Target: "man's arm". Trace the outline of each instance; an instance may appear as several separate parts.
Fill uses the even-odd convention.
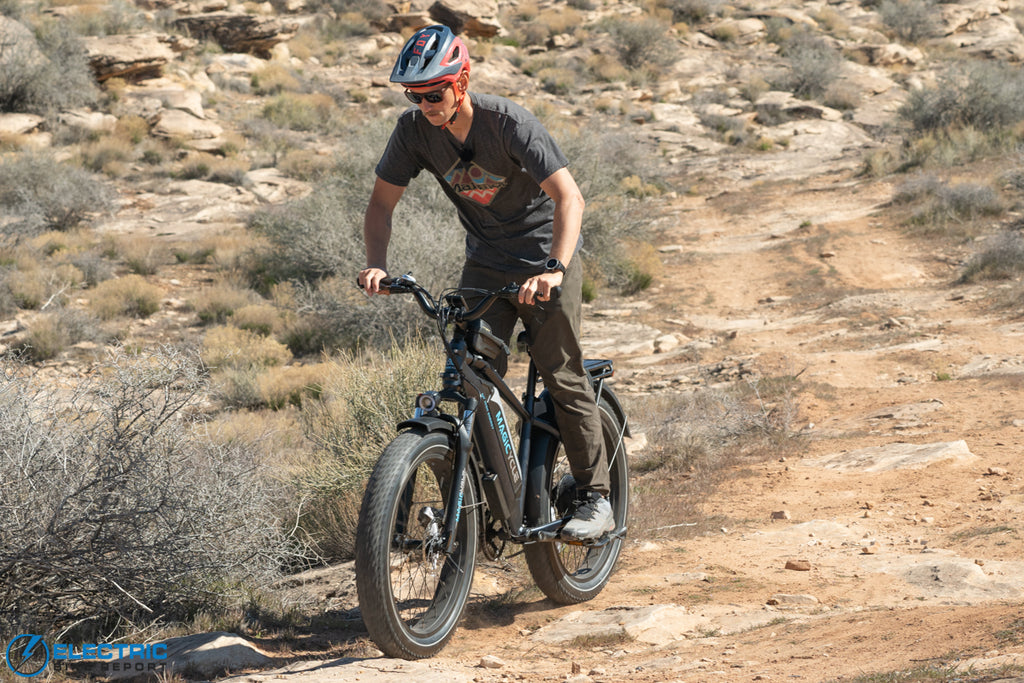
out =
[[[358,280],[368,295],[380,293],[380,281],[387,276],[387,251],[391,236],[393,211],[406,188],[386,182],[377,177],[364,217],[364,238],[366,250],[366,268],[359,273]]]
[[[552,247],[549,256],[557,259],[567,266],[572,258],[580,235],[585,202],[576,182],[567,168],[563,167],[541,182],[540,186],[555,203]],[[551,289],[561,285],[563,277],[561,272],[539,274],[529,279],[520,287],[519,302],[532,305],[535,301],[548,301]]]

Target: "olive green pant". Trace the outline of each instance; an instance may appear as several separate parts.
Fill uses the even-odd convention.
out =
[[[517,319],[522,319],[529,338],[531,354],[555,407],[556,418],[572,473],[579,489],[594,491],[608,496],[610,483],[606,450],[602,436],[601,420],[589,376],[584,369],[580,341],[582,267],[577,256],[571,260],[561,286],[561,293],[558,298],[535,305],[525,305],[505,299],[496,301],[483,317],[495,335],[509,344]],[[521,285],[529,276],[498,271],[467,261],[462,273],[461,287],[495,290],[514,282]],[[508,359],[502,356],[493,361],[498,374],[505,375]]]

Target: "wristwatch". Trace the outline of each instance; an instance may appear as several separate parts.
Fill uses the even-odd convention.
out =
[[[551,257],[545,264],[545,272],[553,272],[557,271],[565,274],[566,270],[566,267],[559,259]]]

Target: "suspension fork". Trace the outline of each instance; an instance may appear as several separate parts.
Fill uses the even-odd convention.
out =
[[[445,515],[445,527],[447,534],[445,541],[445,555],[451,555],[454,550],[456,531],[462,508],[464,486],[466,482],[471,446],[472,424],[475,418],[478,401],[474,398],[469,398],[466,402],[464,414],[471,417],[461,421],[455,441],[455,460],[448,506]],[[475,514],[474,510],[469,514]]]

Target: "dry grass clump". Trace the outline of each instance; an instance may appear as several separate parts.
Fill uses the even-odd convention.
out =
[[[191,307],[196,312],[202,324],[224,324],[237,310],[258,302],[259,298],[256,293],[229,280],[223,280],[212,286],[203,288],[191,303]]]
[[[230,326],[218,326],[210,329],[203,338],[201,357],[205,365],[215,370],[226,368],[242,369],[268,367],[282,365],[292,360],[292,355],[286,346],[274,340],[250,331]]]
[[[704,517],[702,502],[733,467],[747,460],[778,452],[792,438],[790,427],[796,416],[796,382],[792,375],[748,380],[727,389],[703,388],[691,394],[660,394],[631,401],[626,407],[634,433],[643,432],[650,446],[633,462],[634,492],[631,514],[633,526],[645,537],[676,536],[687,531],[700,533],[710,521]]]
[[[898,185],[894,193],[893,204],[910,208],[910,214],[905,223],[916,233],[924,235],[946,235],[955,239],[974,234],[976,227],[974,223],[980,218],[997,216],[1003,213],[1006,207],[999,195],[991,186],[972,182],[949,184],[932,175],[922,175],[908,180]]]
[[[166,246],[156,239],[147,235],[123,235],[107,239],[107,253],[120,259],[129,269],[133,273],[140,275],[155,275],[160,267],[170,262],[170,255]]]
[[[55,358],[72,346],[81,342],[105,343],[115,340],[115,335],[104,329],[99,320],[85,312],[74,309],[58,308],[34,318],[29,322],[27,331],[18,337],[16,343],[11,346],[22,358],[35,362],[41,362]]]
[[[329,360],[323,368],[323,390],[319,401],[302,403],[307,436],[315,445],[314,454],[303,470],[295,474],[297,485],[312,495],[301,521],[302,528],[325,559],[346,559],[352,556],[357,517],[366,480],[385,446],[396,436],[395,424],[411,415],[413,399],[418,392],[438,387],[444,358],[437,344],[411,338],[402,345],[395,344],[385,353],[360,356],[344,354]]]
[[[230,321],[233,326],[256,333],[262,336],[270,336],[282,330],[285,322],[284,316],[275,306],[268,304],[249,304],[236,309],[230,316]]]
[[[336,132],[337,121],[340,112],[335,102],[330,96],[320,93],[303,94],[291,93],[283,93],[274,97],[262,107],[262,117],[278,127],[296,131],[324,133]]]
[[[966,265],[959,279],[962,284],[990,280],[1010,280],[1024,275],[1024,235],[1019,228],[1005,230],[982,242],[980,250],[972,256]]]
[[[323,392],[324,376],[327,365],[313,364],[309,365],[274,367],[259,375],[257,382],[258,391],[262,404],[273,410],[279,410],[289,405],[299,407],[307,400],[320,398]]]
[[[88,308],[101,319],[106,320],[121,316],[145,318],[160,310],[161,290],[156,286],[147,282],[141,275],[130,274],[122,277],[103,281],[90,291],[88,302]]]

